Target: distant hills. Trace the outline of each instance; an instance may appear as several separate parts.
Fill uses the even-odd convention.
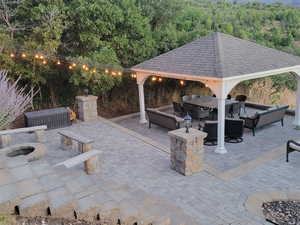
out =
[[[300,7],[300,0],[227,0],[229,1],[242,3],[253,2],[259,2],[263,3],[270,4],[274,3],[279,2],[290,5],[298,7]],[[218,1],[216,0],[211,0],[214,1]]]
[[[251,2],[255,1],[265,3],[271,4],[272,3],[280,2],[286,4],[292,5],[295,6],[300,7],[300,0],[235,0],[238,2]]]

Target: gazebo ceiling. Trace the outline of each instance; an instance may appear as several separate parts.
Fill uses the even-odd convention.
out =
[[[250,74],[258,72],[268,71],[283,68],[291,67],[300,65],[300,57],[285,53],[271,48],[265,47],[250,41],[237,38],[232,36],[217,32],[173,50],[153,58],[135,66],[132,68],[134,71],[159,72],[197,76],[202,76],[216,78],[225,78],[239,76],[245,74]]]

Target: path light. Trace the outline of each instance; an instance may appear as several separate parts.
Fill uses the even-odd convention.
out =
[[[152,79],[153,82],[157,81],[157,77],[153,76]]]
[[[186,133],[189,133],[189,128],[191,127],[191,123],[192,119],[190,115],[189,116],[188,112],[184,118],[185,125],[186,129]]]

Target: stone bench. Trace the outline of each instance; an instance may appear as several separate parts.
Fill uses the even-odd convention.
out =
[[[99,170],[99,166],[98,155],[101,154],[101,151],[97,150],[90,150],[92,151],[85,152],[79,155],[69,159],[63,162],[57,164],[53,167],[58,167],[63,166],[67,168],[71,168],[83,162],[84,162],[85,172],[88,174],[94,174],[98,172]]]
[[[45,141],[44,132],[47,128],[46,124],[41,126],[37,126],[24,128],[15,129],[5,130],[0,131],[0,148],[3,148],[9,146],[11,143],[11,136],[12,134],[25,133],[34,132],[38,143],[44,143]]]
[[[92,149],[92,144],[94,141],[94,140],[78,135],[71,131],[66,131],[60,131],[57,133],[61,135],[61,147],[65,150],[69,149],[70,146],[72,146],[72,142],[73,140],[77,142],[78,142],[78,150],[79,154],[93,150]]]

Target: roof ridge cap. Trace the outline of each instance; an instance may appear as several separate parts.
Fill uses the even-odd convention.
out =
[[[216,73],[219,77],[223,77],[224,68],[223,65],[223,59],[222,48],[222,44],[220,38],[220,34],[222,33],[216,32],[215,35],[215,48],[216,60],[216,64],[215,69]]]

